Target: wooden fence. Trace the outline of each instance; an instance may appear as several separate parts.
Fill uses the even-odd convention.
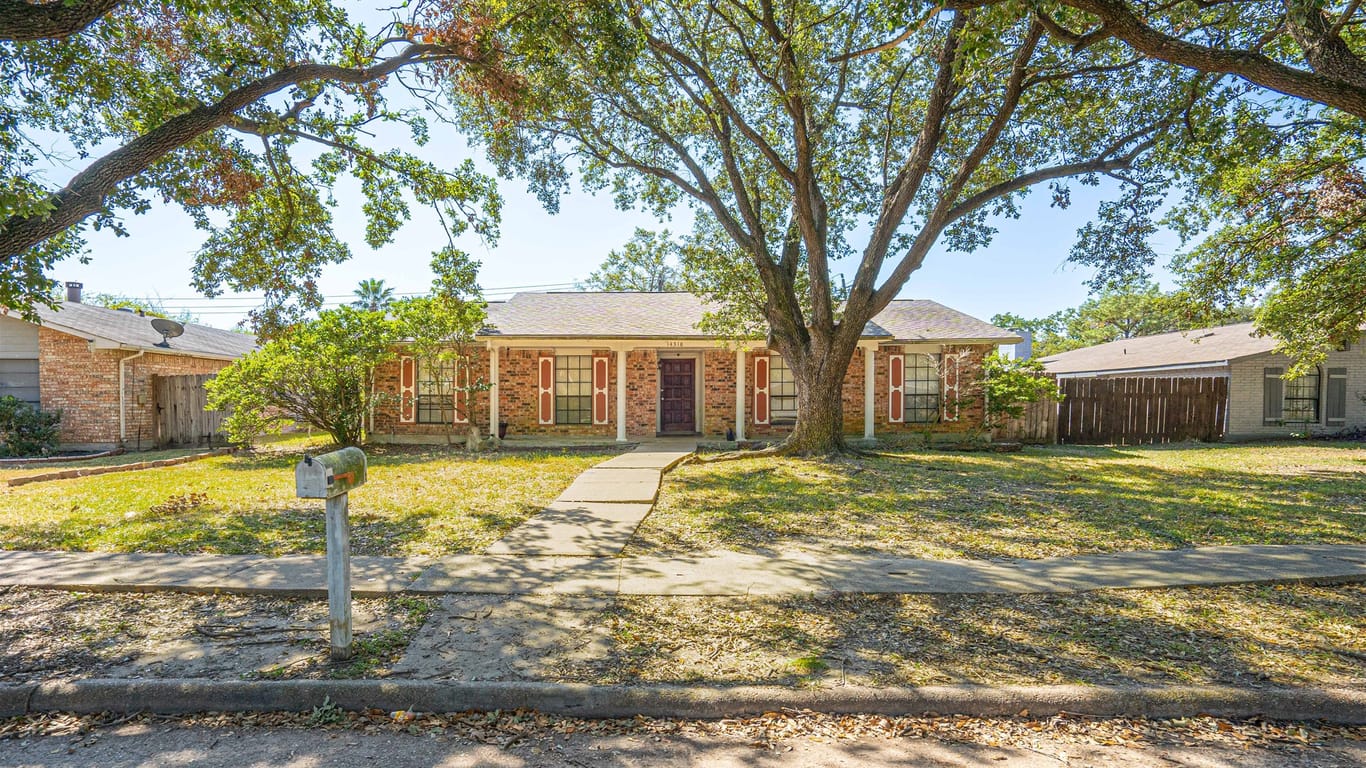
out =
[[[1048,398],[1036,402],[1027,404],[1020,418],[1009,419],[994,432],[994,439],[1032,444],[1051,444],[1056,442],[1059,407],[1058,401]]]
[[[222,430],[222,422],[226,414],[221,411],[206,410],[206,393],[203,384],[215,377],[214,373],[200,375],[154,376],[154,386],[157,417],[156,444],[160,447],[171,445],[190,446],[221,444],[227,440]]]
[[[1223,437],[1228,399],[1228,379],[1223,377],[1137,378],[1077,378],[1060,380],[1060,386],[1065,398],[1058,407],[1057,442],[1068,444],[1140,444],[1174,442],[1188,440],[1217,441]]]

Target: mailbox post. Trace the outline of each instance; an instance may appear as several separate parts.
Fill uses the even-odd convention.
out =
[[[352,654],[352,628],[349,519],[347,512],[349,491],[366,483],[366,455],[359,448],[349,447],[315,457],[306,456],[296,467],[296,491],[299,498],[325,498],[327,584],[329,604],[331,659],[348,660]]]

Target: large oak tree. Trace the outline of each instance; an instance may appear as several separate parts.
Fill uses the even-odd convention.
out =
[[[1141,186],[1149,173],[1143,160],[1179,137],[1182,126],[1205,110],[1211,79],[1139,59],[1114,40],[1080,47],[1056,36],[1020,2],[924,14],[898,41],[866,55],[848,55],[880,46],[900,21],[900,9],[879,3],[749,0],[682,0],[673,2],[581,3],[548,7],[535,3],[488,3],[480,12],[497,15],[498,42],[524,86],[515,98],[465,97],[462,124],[482,139],[503,172],[522,175],[551,204],[576,171],[590,187],[611,189],[622,205],[639,204],[661,211],[682,199],[697,209],[700,227],[723,232],[745,269],[732,279],[760,286],[770,343],[784,356],[798,383],[798,419],[784,449],[815,454],[843,449],[840,389],[865,323],[894,298],[937,242],[962,253],[991,240],[990,214],[1014,215],[1020,195],[1047,184],[1056,204],[1067,204],[1069,182],[1093,183],[1105,173]],[[850,259],[854,277],[840,301],[831,289],[832,262]]]
[[[435,208],[452,235],[469,226],[494,236],[499,203],[494,185],[469,163],[443,168],[401,151],[376,148],[375,134],[384,123],[404,125],[417,145],[427,141],[427,118],[422,110],[390,106],[385,85],[406,84],[420,99],[430,92],[423,80],[440,72],[473,90],[507,87],[476,18],[445,29],[441,36],[422,28],[419,10],[379,30],[366,30],[328,0],[170,0],[154,3],[107,0],[0,1],[0,304],[28,311],[35,302],[49,300],[50,272],[56,261],[82,254],[85,226],[120,228],[123,215],[145,211],[157,199],[183,206],[207,235],[195,260],[194,287],[211,296],[226,289],[265,292],[267,302],[256,320],[269,327],[321,302],[314,284],[322,266],[349,258],[349,246],[333,234],[331,187],[346,175],[357,180],[365,196],[366,240],[380,246],[409,217],[411,201]]]

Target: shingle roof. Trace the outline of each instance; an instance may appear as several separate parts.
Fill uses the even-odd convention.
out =
[[[710,305],[694,294],[679,292],[545,292],[541,293],[518,293],[505,302],[490,303],[488,309],[491,328],[485,335],[508,337],[587,338],[642,338],[675,337],[699,339],[710,337],[697,329]],[[865,328],[865,336],[910,341],[953,341],[974,340],[1007,343],[1018,341],[1018,336],[932,301],[922,300],[895,300]]]
[[[1126,339],[1056,354],[1041,360],[1048,371],[1055,373],[1072,373],[1150,368],[1181,365],[1213,364],[1272,351],[1275,339],[1254,335],[1254,323],[1245,323]]]
[[[222,330],[196,324],[185,323],[183,335],[169,340],[169,347],[160,346],[164,339],[151,325],[152,318],[128,312],[80,303],[63,302],[55,309],[39,306],[37,311],[43,325],[74,335],[111,341],[129,348],[165,353],[220,358],[237,358],[256,348],[256,338],[251,335]]]
[[[972,340],[1002,344],[1019,342],[1022,338],[1017,334],[998,327],[930,300],[913,299],[909,300],[893,300],[882,312],[875,316],[873,322],[898,341],[939,341]]]

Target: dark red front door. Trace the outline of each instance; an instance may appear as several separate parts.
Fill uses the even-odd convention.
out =
[[[666,433],[691,433],[696,431],[695,422],[695,396],[694,359],[663,359],[659,363],[660,385],[660,431]]]

